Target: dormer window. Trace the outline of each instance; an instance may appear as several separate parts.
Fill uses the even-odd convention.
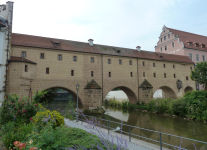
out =
[[[120,53],[122,51],[120,50],[116,50],[117,53]]]
[[[192,46],[192,42],[188,42],[188,45],[191,46]]]
[[[205,44],[201,44],[201,47],[204,48],[205,48]]]
[[[199,44],[197,43],[193,44],[197,47],[199,47]]]
[[[60,41],[55,40],[51,40],[53,44],[56,48],[58,45],[59,47]]]
[[[158,57],[162,58],[162,56],[158,54],[157,53]]]

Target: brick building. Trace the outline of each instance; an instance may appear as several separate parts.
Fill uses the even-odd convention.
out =
[[[170,54],[182,55],[187,56],[196,64],[198,62],[206,61],[207,55],[207,37],[205,36],[195,34],[187,32],[177,30],[169,28],[165,26],[163,28],[156,46],[155,47],[155,52],[165,53]],[[197,86],[197,90],[202,89],[203,89],[203,86],[199,85],[201,86]]]

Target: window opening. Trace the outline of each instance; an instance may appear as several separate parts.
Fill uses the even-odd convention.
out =
[[[92,70],[91,73],[91,77],[94,77],[94,74]]]
[[[109,77],[111,77],[111,72],[109,72]]]
[[[28,65],[25,65],[25,72],[28,72]]]
[[[40,59],[44,59],[44,53],[41,53],[40,55]]]
[[[46,68],[46,74],[49,74],[49,68]]]
[[[108,64],[111,64],[111,59],[108,59]]]
[[[26,58],[24,57],[26,57],[26,52],[22,52],[22,57]]]
[[[71,76],[74,76],[74,70],[71,70]]]
[[[73,56],[73,61],[77,61],[77,56]]]
[[[91,63],[94,63],[94,59],[95,58],[91,57]]]
[[[58,55],[58,60],[62,60],[62,55]]]

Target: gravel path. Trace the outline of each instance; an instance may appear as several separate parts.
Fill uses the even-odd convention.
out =
[[[131,141],[133,142],[130,142],[126,140],[127,145],[129,150],[148,150],[159,149],[159,146],[153,145],[155,144],[147,143],[147,142],[136,139],[133,139],[132,137]],[[68,126],[77,128],[82,129],[88,132],[93,132],[97,134],[98,136],[98,131],[94,129],[89,129],[86,127],[87,123],[82,123],[81,125],[81,122],[72,121],[68,119],[64,119],[66,125]],[[110,134],[111,135],[115,137],[114,143],[117,144],[116,137],[116,136],[121,137],[121,134],[111,131],[110,130]],[[108,131],[107,130],[102,128],[103,134],[108,135]],[[112,139],[111,136],[110,137],[109,139]],[[125,139],[127,139],[126,137]]]

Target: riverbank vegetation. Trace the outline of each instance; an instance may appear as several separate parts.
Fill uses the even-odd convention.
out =
[[[197,120],[206,122],[207,120],[207,91],[201,90],[203,91],[198,91],[188,92],[181,98],[175,100],[173,99],[167,98],[163,98],[153,99],[147,104],[146,104],[142,102],[141,105],[138,101],[136,104],[132,104],[127,101],[119,102],[114,99],[105,100],[103,104],[116,107],[121,107],[123,108],[135,110],[136,109],[146,110],[149,112],[160,114],[167,114],[186,118],[191,119],[195,119]]]

